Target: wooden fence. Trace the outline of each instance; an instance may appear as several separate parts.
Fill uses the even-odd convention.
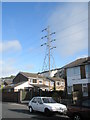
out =
[[[53,99],[56,99],[54,100],[60,103],[68,104],[68,103],[73,101],[65,99],[65,95],[63,91],[41,91],[43,90],[35,91],[33,90],[29,91],[21,90],[18,92],[12,92],[14,91],[10,92],[2,92],[2,101],[7,102],[15,102],[19,103],[23,101],[28,101],[32,99],[32,98],[37,96],[48,97],[53,97]]]
[[[2,101],[5,102],[20,102],[20,92],[2,92]]]

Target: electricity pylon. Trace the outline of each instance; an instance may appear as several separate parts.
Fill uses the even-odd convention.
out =
[[[42,72],[43,71],[47,70],[46,69],[46,67],[49,71],[49,75],[50,77],[51,63],[51,56],[53,59],[53,64],[55,64],[54,58],[51,52],[52,48],[53,49],[57,47],[55,46],[52,47],[51,43],[56,41],[56,39],[51,39],[51,36],[55,34],[55,32],[50,33],[50,28],[48,25],[48,27],[42,30],[42,32],[46,31],[47,33],[48,34],[41,38],[42,39],[47,38],[47,42],[44,43],[40,46],[44,46],[45,44],[46,48],[46,52],[44,60]],[[46,64],[46,60],[48,57],[48,61]]]

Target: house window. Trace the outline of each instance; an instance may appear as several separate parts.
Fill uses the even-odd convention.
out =
[[[88,96],[88,88],[87,84],[82,84],[82,88],[83,96]]]
[[[86,73],[90,73],[90,64],[89,64],[87,65],[86,66]]]
[[[57,82],[57,86],[61,85],[60,84],[60,82]]]
[[[49,83],[47,80],[45,84],[46,85],[47,85],[48,87]]]
[[[72,93],[72,86],[70,86],[67,88],[68,94],[70,94]]]
[[[50,86],[54,86],[54,82],[50,82]]]
[[[42,84],[44,82],[41,80],[39,80],[39,84]]]
[[[75,67],[73,68],[68,68],[67,71],[67,76],[69,77],[76,76],[80,75],[80,68],[79,67]]]
[[[74,75],[79,75],[80,73],[80,68],[78,67],[74,67]]]
[[[61,85],[64,86],[64,82],[62,82]]]
[[[37,79],[33,79],[33,83],[37,83]]]
[[[81,78],[81,79],[85,79],[86,78],[85,65],[81,66],[80,66]]]
[[[85,66],[86,68],[86,74],[87,78],[90,78],[90,64],[89,64]]]

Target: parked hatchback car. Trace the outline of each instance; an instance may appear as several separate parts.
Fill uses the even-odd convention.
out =
[[[33,98],[32,98],[28,105],[29,107],[29,109],[30,113],[34,111],[46,112],[44,113],[48,115],[51,113],[56,112],[57,112],[65,114],[67,110],[67,107],[65,105],[57,103],[55,100],[54,101],[52,97],[35,97]]]
[[[73,120],[82,120],[89,119],[90,120],[90,99],[89,98],[87,99],[83,99],[77,102],[76,103],[76,104],[68,106],[67,109],[67,115]]]

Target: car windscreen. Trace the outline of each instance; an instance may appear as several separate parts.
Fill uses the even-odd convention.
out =
[[[56,101],[51,98],[42,98],[43,102],[46,103],[56,103]]]

